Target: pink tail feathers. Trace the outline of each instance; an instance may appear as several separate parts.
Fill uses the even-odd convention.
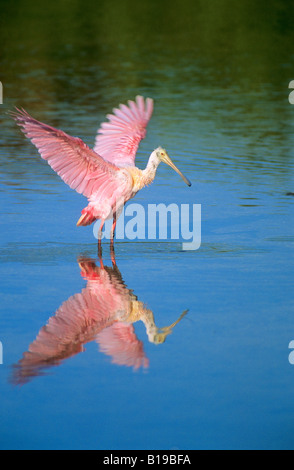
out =
[[[96,219],[97,218],[93,216],[93,213],[91,209],[87,207],[82,210],[82,214],[78,221],[76,225],[79,226],[86,226],[92,224]]]

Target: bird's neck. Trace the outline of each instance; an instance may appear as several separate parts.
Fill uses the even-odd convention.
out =
[[[158,166],[160,162],[159,158],[157,156],[156,151],[153,151],[150,156],[146,167],[142,172],[143,177],[146,185],[151,183],[154,180]]]

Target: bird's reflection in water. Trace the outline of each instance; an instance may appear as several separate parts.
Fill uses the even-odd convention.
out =
[[[95,340],[99,345],[100,351],[111,357],[113,363],[128,366],[137,369],[141,367],[148,367],[148,359],[145,355],[142,342],[136,336],[133,324],[140,320],[144,323],[149,341],[156,344],[163,343],[174,327],[183,317],[188,312],[186,311],[170,326],[158,328],[155,323],[153,314],[133,293],[124,283],[120,272],[113,257],[111,267],[104,266],[101,257],[99,267],[94,260],[86,257],[80,257],[78,261],[83,278],[87,281],[87,285],[81,292],[74,295],[64,302],[41,330],[17,364],[13,366],[12,383],[17,384],[24,384],[36,376],[42,375],[50,367],[58,365],[65,359],[83,351],[86,343]]]

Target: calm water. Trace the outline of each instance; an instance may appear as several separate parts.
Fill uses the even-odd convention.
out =
[[[25,1],[1,3],[1,77],[4,95],[1,111],[1,302],[0,335],[4,358],[0,368],[0,445],[2,449],[294,449],[294,367],[289,360],[289,342],[294,339],[293,314],[293,239],[294,145],[294,106],[288,102],[288,83],[294,79],[293,30],[293,3],[280,1],[256,2],[195,1],[103,2],[96,3],[62,1],[55,5]],[[97,128],[112,107],[135,97],[138,93],[155,99],[155,110],[137,158],[137,166],[143,168],[152,149],[162,144],[192,183],[189,189],[171,169],[161,164],[154,184],[139,193],[133,203],[196,203],[202,206],[202,244],[198,251],[183,251],[179,241],[115,241],[116,269],[112,264],[108,243],[103,244],[104,270],[100,264],[92,228],[77,228],[75,224],[86,201],[58,178],[5,112],[15,106],[23,107],[41,120],[80,137],[92,146]],[[120,310],[120,329],[113,322],[113,314]],[[88,305],[94,313],[89,321]]]

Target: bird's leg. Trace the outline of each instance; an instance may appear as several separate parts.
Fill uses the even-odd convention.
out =
[[[99,239],[98,242],[98,256],[101,261],[102,258],[102,252],[101,239]]]
[[[110,244],[110,251],[111,259],[113,267],[116,267],[116,263],[115,254],[113,243],[111,246]]]
[[[112,225],[110,237],[112,241],[113,241],[115,230],[116,225],[117,221],[116,213],[114,213],[113,216],[113,223]]]
[[[104,266],[102,256],[102,250],[101,248],[99,252],[99,247],[98,249],[98,255],[100,264],[100,268],[104,269]]]
[[[102,248],[101,243],[102,233],[102,229],[105,221],[103,220],[102,219],[101,224],[98,231],[98,254],[100,261],[102,258]]]
[[[114,263],[115,265],[114,247],[114,236],[116,224],[117,222],[116,213],[114,213],[113,218],[113,222],[110,235],[110,250],[112,262],[114,258]]]
[[[113,267],[116,267],[116,263],[114,247],[113,238],[111,238],[110,245],[110,254]]]

